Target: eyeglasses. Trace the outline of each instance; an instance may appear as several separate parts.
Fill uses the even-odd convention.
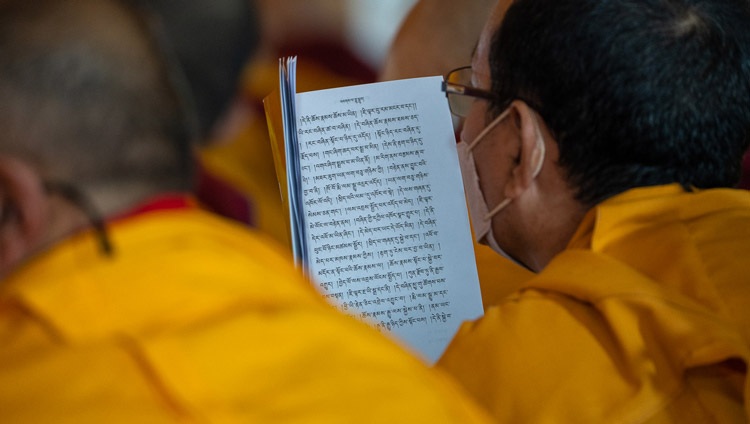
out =
[[[99,243],[102,253],[106,256],[112,256],[114,250],[110,239],[108,235],[105,222],[97,209],[85,193],[73,185],[65,182],[57,181],[44,181],[43,185],[45,190],[49,194],[57,194],[75,206],[81,209],[88,219],[93,227]]]
[[[445,80],[442,84],[442,89],[446,94],[451,112],[456,116],[464,118],[466,117],[475,99],[479,98],[487,100],[491,100],[497,97],[488,91],[473,87],[471,82],[472,70],[470,66],[464,66],[451,71],[446,75]]]

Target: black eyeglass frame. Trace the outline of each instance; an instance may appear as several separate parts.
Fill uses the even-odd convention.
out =
[[[114,254],[114,248],[108,234],[106,222],[98,210],[85,193],[73,185],[66,182],[45,180],[43,183],[43,187],[48,194],[57,194],[61,196],[73,205],[81,209],[88,219],[94,230],[99,243],[100,250],[106,256],[111,258]]]
[[[455,108],[451,99],[451,95],[456,95],[473,97],[488,100],[495,100],[497,97],[489,91],[465,85],[449,82],[451,75],[472,68],[469,66],[464,66],[452,70],[445,75],[441,88],[446,94],[451,112],[455,115],[462,118],[466,118],[466,113],[461,113]]]

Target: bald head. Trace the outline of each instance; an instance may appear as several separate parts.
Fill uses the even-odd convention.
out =
[[[0,154],[18,157],[34,165],[44,178],[71,182],[89,192],[106,212],[121,208],[157,191],[186,189],[188,180],[185,163],[187,137],[182,109],[157,46],[153,43],[145,23],[136,11],[118,0],[7,0],[0,2],[0,109],[4,111],[0,116]]]

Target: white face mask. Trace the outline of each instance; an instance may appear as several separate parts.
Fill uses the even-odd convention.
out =
[[[517,263],[519,263],[503,250],[496,241],[492,229],[492,218],[511,203],[512,198],[506,198],[490,211],[482,192],[472,150],[492,129],[509,116],[510,108],[495,118],[470,144],[462,141],[457,144],[459,160],[468,205],[469,213],[475,238],[480,244],[488,245],[497,253]],[[536,154],[539,156],[538,161],[533,173],[533,177],[537,176],[541,170],[545,153],[545,148],[541,133],[535,120],[535,125],[537,125],[538,145]]]

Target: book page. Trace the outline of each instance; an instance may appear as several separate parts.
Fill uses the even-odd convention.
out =
[[[347,312],[395,335],[431,362],[440,356],[462,322],[480,316],[483,312],[468,218],[450,114],[445,96],[441,89],[442,77],[428,77],[355,86],[297,94],[297,130],[308,263],[307,272],[327,298]]]

